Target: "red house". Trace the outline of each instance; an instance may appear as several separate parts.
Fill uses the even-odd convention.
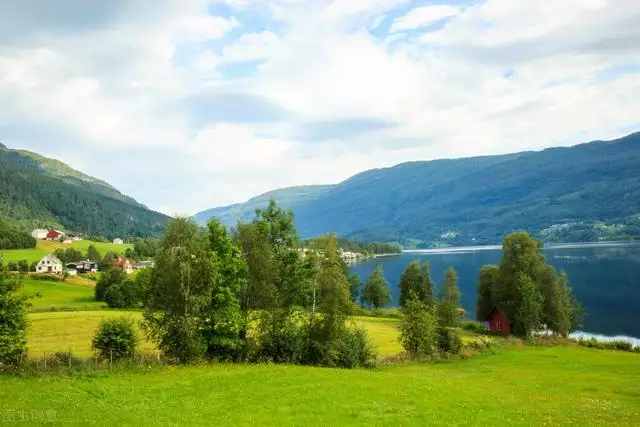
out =
[[[48,240],[55,240],[59,238],[59,237],[63,234],[59,232],[54,230],[52,230],[47,233],[46,238]]]
[[[506,316],[502,311],[495,307],[494,306],[485,316],[485,321],[489,322],[489,329],[492,334],[501,335],[509,335],[511,331],[511,326]]]

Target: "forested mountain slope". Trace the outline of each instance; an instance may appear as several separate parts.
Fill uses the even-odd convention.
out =
[[[7,149],[4,145],[0,145],[0,218],[26,230],[37,227],[55,227],[93,235],[102,235],[108,237],[151,236],[160,234],[168,217],[148,209],[131,198],[124,195],[107,183],[83,174],[56,160],[46,158],[34,153],[18,150]]]
[[[303,237],[310,237],[333,230],[344,238],[373,241],[396,241],[412,246],[430,246],[436,244],[470,244],[497,243],[504,234],[517,229],[525,229],[546,240],[565,241],[580,241],[614,237],[627,238],[640,235],[640,132],[614,141],[589,143],[567,148],[553,148],[542,151],[459,159],[411,162],[392,167],[364,172],[304,200],[289,200],[288,204],[296,215],[296,223]]]

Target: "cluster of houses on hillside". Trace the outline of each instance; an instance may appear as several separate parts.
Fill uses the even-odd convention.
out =
[[[31,234],[34,239],[40,240],[59,241],[65,244],[71,244],[75,241],[83,240],[81,239],[83,238],[76,234],[68,234],[60,230],[34,229]],[[123,239],[119,238],[115,238],[112,243],[120,245],[124,243]]]
[[[62,261],[54,255],[50,254],[42,258],[36,265],[36,272],[41,273],[62,274],[66,271],[69,275],[74,276],[80,274],[96,272],[100,271],[99,263],[90,260],[86,260],[68,263],[65,266]],[[114,265],[128,274],[133,273],[136,269],[152,268],[156,265],[154,261],[141,261],[135,264],[130,260],[120,255],[115,261]]]

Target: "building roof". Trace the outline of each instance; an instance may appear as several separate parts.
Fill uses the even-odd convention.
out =
[[[47,261],[49,261],[50,264],[62,264],[62,261],[55,256],[56,255],[48,254],[39,261],[39,263],[43,263]]]
[[[496,312],[500,314],[508,323],[509,321],[509,320],[505,313],[500,309],[494,306],[484,315],[484,319],[487,320],[489,320],[489,316],[494,312]]]
[[[49,238],[56,238],[63,234],[62,233],[55,230],[52,230],[48,232],[46,237]]]

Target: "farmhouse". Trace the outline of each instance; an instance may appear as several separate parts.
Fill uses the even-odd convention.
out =
[[[485,319],[489,324],[489,330],[492,334],[501,335],[505,336],[510,334],[511,330],[511,326],[504,312],[500,310],[496,307],[494,307],[485,315]]]
[[[37,239],[38,240],[43,240],[47,238],[48,230],[44,229],[34,229],[31,234],[33,238]]]
[[[99,264],[90,260],[83,260],[85,261],[80,261],[72,263],[67,263],[66,267],[69,272],[75,271],[77,275],[78,274],[88,273],[93,272],[97,272],[99,269]]]
[[[116,266],[124,271],[128,274],[131,274],[135,269],[135,268],[132,262],[128,259],[124,257],[120,256],[116,259],[115,264]]]
[[[48,273],[61,274],[63,271],[63,264],[58,258],[53,255],[49,254],[43,258],[39,261],[36,267],[36,272],[41,273]]]
[[[124,243],[122,239],[120,238],[116,238],[113,240],[113,244],[117,244],[119,245]]]
[[[46,240],[57,240],[62,236],[65,234],[60,231],[54,230],[50,230],[46,235]]]

